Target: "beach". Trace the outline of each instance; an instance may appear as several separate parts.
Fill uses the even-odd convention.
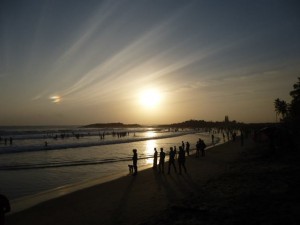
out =
[[[45,140],[33,138],[31,129],[29,137],[20,140],[15,134],[13,144],[8,146],[4,145],[3,140],[0,144],[0,191],[11,200],[18,200],[22,201],[22,198],[39,198],[41,194],[63,189],[64,190],[79,186],[90,186],[100,182],[98,180],[113,180],[109,177],[125,176],[128,172],[128,165],[131,161],[132,155],[132,149],[138,149],[139,161],[139,169],[144,169],[152,166],[154,148],[158,149],[163,147],[167,153],[171,146],[176,146],[183,141],[190,143],[191,149],[195,149],[195,144],[199,138],[203,139],[209,147],[211,144],[210,135],[206,132],[195,133],[192,131],[184,132],[172,132],[156,131],[147,128],[120,138],[106,134],[105,139],[99,139],[99,137],[91,134],[91,130],[80,130],[86,135],[78,139],[73,137],[56,139],[50,138],[46,139],[49,144],[56,148],[50,149],[35,149],[36,144]],[[47,129],[33,135],[41,135],[49,130]],[[93,146],[82,147],[81,143],[86,143]],[[29,132],[21,132],[23,137]],[[62,149],[59,147],[69,145],[67,148]],[[20,207],[16,207],[18,212]],[[71,147],[77,144],[77,147]],[[23,150],[25,146],[27,150]]]
[[[170,175],[157,173],[152,168],[139,172],[137,176],[128,175],[118,179],[76,191],[72,193],[43,202],[33,207],[20,212],[11,214],[7,218],[7,224],[11,225],[24,224],[127,224],[230,224],[262,224],[281,224],[285,221],[289,224],[295,224],[300,219],[296,212],[299,207],[299,197],[295,183],[299,176],[299,167],[296,158],[281,160],[277,158],[271,160],[257,155],[258,150],[262,151],[249,138],[242,147],[239,141],[226,143],[209,149],[205,157],[196,158],[192,156],[188,157],[186,163],[188,172],[181,175],[176,174],[172,170]],[[295,163],[290,163],[292,159]]]

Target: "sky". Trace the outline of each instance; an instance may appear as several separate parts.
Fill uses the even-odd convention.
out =
[[[0,0],[0,126],[13,125],[79,125],[114,122],[146,124],[162,124],[182,122],[190,119],[212,121],[223,121],[227,114],[231,120],[248,123],[275,122],[274,99],[279,98],[290,102],[289,94],[300,75],[300,0],[128,0]]]

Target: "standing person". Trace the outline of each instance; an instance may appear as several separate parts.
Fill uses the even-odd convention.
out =
[[[164,153],[163,148],[160,148],[160,152],[159,167],[159,172],[164,173],[164,169],[165,155],[165,151]]]
[[[186,142],[186,150],[187,156],[191,155],[189,153],[190,147],[190,143],[188,142]]]
[[[169,160],[168,170],[168,174],[170,174],[170,169],[172,164],[176,173],[177,173],[177,172],[175,164],[175,153],[172,147],[170,147]]]
[[[136,149],[133,149],[133,158],[132,156],[133,163],[133,167],[134,171],[133,176],[137,175],[137,162],[138,158],[137,151]]]
[[[215,144],[214,141],[214,135],[212,134],[211,136],[213,146]]]
[[[10,211],[10,205],[9,201],[4,195],[0,194],[0,225],[4,225],[5,223],[5,213],[11,212]]]
[[[202,155],[202,157],[204,157],[206,152],[205,151],[206,146],[205,142],[201,139],[199,140],[200,144],[200,148]]]
[[[177,159],[177,153],[176,146],[174,146],[174,149],[175,159]]]
[[[158,153],[156,149],[157,148],[154,148],[154,152],[153,165],[153,169],[155,169],[156,171],[157,167],[157,163]]]
[[[183,140],[182,142],[182,147],[184,151],[185,149],[185,144]]]
[[[180,175],[181,173],[181,167],[183,167],[186,174],[187,172],[185,164],[185,152],[182,147],[181,145],[179,148],[178,157],[179,173]]]

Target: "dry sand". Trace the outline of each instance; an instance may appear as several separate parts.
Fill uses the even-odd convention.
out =
[[[289,224],[296,224],[299,217],[296,212],[300,211],[299,200],[294,184],[299,176],[299,167],[297,163],[291,165],[290,161],[275,160],[271,161],[256,155],[258,147],[254,148],[252,141],[247,140],[245,146],[241,147],[239,142],[233,142],[217,146],[208,150],[206,157],[196,158],[192,156],[188,157],[187,163],[188,174],[177,175],[171,170],[171,175],[158,173],[152,169],[142,171],[135,177],[129,175],[116,180],[91,187],[57,198],[50,200],[18,213],[8,216],[7,225],[34,224],[68,225],[85,224],[150,224],[262,224],[260,220],[267,224],[282,224],[271,222],[285,221]],[[269,210],[266,215],[258,210],[269,209],[272,204],[278,206],[280,202],[284,202],[280,209],[275,211],[285,210],[281,215],[286,215],[273,220],[268,219],[274,212],[274,210]],[[276,178],[280,178],[279,182],[273,183]],[[295,195],[290,197],[290,193]],[[263,199],[261,203],[257,201]]]

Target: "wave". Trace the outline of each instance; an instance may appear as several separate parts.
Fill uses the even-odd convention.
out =
[[[75,137],[76,135],[85,136],[99,136],[99,134],[104,134],[109,135],[115,132],[125,132],[136,133],[143,132],[151,130],[152,131],[160,131],[164,129],[156,128],[89,128],[67,127],[16,127],[18,128],[12,127],[0,127],[0,138],[4,139],[5,138],[9,139],[12,136],[14,140],[35,139],[41,139],[59,137],[63,136],[68,137]]]
[[[115,157],[111,155],[105,158],[79,159],[81,160],[76,159],[72,160],[68,159],[58,161],[40,162],[20,162],[12,161],[9,163],[0,165],[0,171],[28,170],[41,169],[47,169],[63,167],[87,166],[91,165],[104,164],[126,162],[126,161],[131,162],[133,156],[127,155],[120,157]],[[199,133],[197,132],[182,132],[180,133],[167,135],[148,138],[133,138],[125,140],[119,139],[112,141],[95,142],[83,143],[75,143],[66,145],[50,146],[46,149],[35,148],[31,148],[25,152],[32,151],[45,151],[57,149],[65,149],[70,148],[70,150],[73,148],[85,147],[101,145],[109,145],[135,142],[151,140],[156,139],[160,139],[176,137],[185,135]],[[139,155],[139,160],[145,160],[153,158],[153,155],[147,155],[143,153]],[[25,149],[20,148],[13,151],[10,150],[9,153],[13,153],[24,152]],[[206,136],[208,139],[208,134],[201,133],[202,138]],[[216,137],[216,145],[220,140],[220,138]],[[207,144],[207,147],[210,148],[212,144]],[[196,149],[191,148],[190,151],[194,151]]]
[[[70,143],[57,144],[53,144],[46,146],[37,145],[15,146],[11,146],[1,147],[0,150],[0,154],[4,154],[19,153],[23,152],[44,151],[54,150],[65,149],[80,148],[87,147],[100,146],[105,145],[109,145],[127,143],[143,141],[157,139],[161,139],[175,137],[181,136],[194,133],[197,133],[189,131],[187,132],[173,133],[171,134],[153,137],[137,137],[125,139],[120,138],[118,139],[109,140],[93,141],[77,143],[74,142]]]
[[[90,165],[102,164],[109,163],[113,163],[127,161],[132,161],[132,157],[126,157],[122,158],[107,159],[97,160],[85,160],[73,161],[53,162],[49,163],[31,164],[18,164],[14,165],[0,166],[0,170],[20,170],[39,169],[53,168],[64,167],[83,166]],[[139,157],[139,160],[153,158],[153,156],[141,156],[143,157]]]

